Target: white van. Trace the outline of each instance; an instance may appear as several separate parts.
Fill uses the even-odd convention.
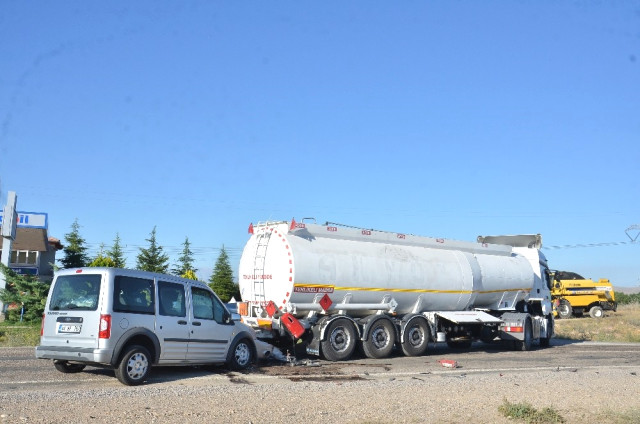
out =
[[[66,373],[80,372],[88,365],[114,367],[117,378],[126,385],[138,385],[146,379],[152,365],[226,364],[230,368],[236,370],[247,368],[255,359],[270,354],[262,348],[258,351],[254,332],[250,327],[231,319],[231,315],[217,296],[205,283],[162,274],[114,268],[79,268],[62,270],[56,273],[48,296],[43,317],[40,345],[36,347],[36,358],[53,359],[56,370]]]

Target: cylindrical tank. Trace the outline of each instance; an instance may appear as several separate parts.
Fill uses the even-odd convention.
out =
[[[395,311],[400,314],[412,312],[464,310],[472,308],[499,309],[511,306],[528,295],[535,282],[534,270],[528,259],[513,252],[511,246],[456,241],[332,226],[297,224],[292,230],[287,223],[257,225],[244,249],[240,262],[239,281],[242,299],[254,305],[272,301],[282,310],[289,304],[307,304],[316,302],[327,293],[333,303],[369,304],[385,302],[392,298],[397,304]],[[350,315],[368,315],[372,310],[349,310]]]

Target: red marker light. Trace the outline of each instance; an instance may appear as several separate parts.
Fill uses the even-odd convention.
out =
[[[78,269],[74,272],[77,273],[82,273],[82,269]]]
[[[290,231],[295,229],[297,225],[297,224],[294,218],[293,217],[291,223],[290,227]]]
[[[254,234],[254,230],[253,225],[251,222],[248,229],[248,233],[250,234]]]

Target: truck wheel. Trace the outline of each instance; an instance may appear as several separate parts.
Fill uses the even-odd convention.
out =
[[[516,341],[515,348],[516,346],[516,350],[527,351],[531,350],[533,336],[532,331],[532,327],[530,319],[525,319],[524,324],[523,332],[524,340],[520,341]]]
[[[592,306],[589,311],[589,315],[593,318],[602,318],[604,314],[603,311],[602,307],[598,306]]]
[[[368,338],[362,342],[363,352],[369,358],[376,359],[385,358],[390,355],[395,343],[395,331],[393,323],[387,319],[378,319],[370,329]]]
[[[116,376],[120,382],[126,385],[132,386],[141,384],[145,380],[149,373],[151,364],[150,363],[150,355],[147,349],[142,346],[134,345],[128,348],[123,355],[119,364],[115,370]]]
[[[428,348],[429,336],[427,324],[423,319],[413,319],[404,329],[401,346],[403,353],[407,356],[420,356],[424,354]]]
[[[230,356],[228,363],[228,367],[233,370],[239,371],[247,368],[253,363],[254,359],[254,351],[253,347],[251,343],[248,339],[242,339],[237,341],[229,352]]]
[[[82,371],[86,366],[87,365],[81,364],[74,364],[67,362],[69,361],[64,361],[56,360],[58,361],[54,361],[54,366],[59,372],[66,373],[77,373]]]
[[[564,300],[561,300],[557,308],[558,313],[558,317],[564,319],[569,318],[573,315],[573,310],[571,305],[567,300],[563,299]]]
[[[350,358],[356,346],[356,331],[352,322],[347,319],[337,319],[330,323],[326,331],[327,336],[326,340],[321,342],[321,348],[323,356],[330,361],[337,361],[346,360]]]

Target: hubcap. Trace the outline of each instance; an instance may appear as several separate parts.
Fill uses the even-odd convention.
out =
[[[236,347],[235,351],[235,355],[236,361],[239,365],[243,366],[247,364],[249,362],[250,356],[249,348],[246,344],[242,343]]]
[[[423,335],[419,328],[415,327],[414,327],[410,329],[408,336],[408,340],[411,345],[415,347],[415,346],[419,346],[422,344],[423,340]]]
[[[129,358],[127,365],[127,373],[130,378],[135,380],[143,377],[149,365],[146,356],[140,353],[136,353]]]
[[[381,349],[385,347],[388,343],[389,337],[387,333],[384,328],[377,327],[374,331],[371,336],[373,344],[377,349]]]
[[[336,352],[340,352],[345,350],[349,345],[349,336],[342,327],[338,327],[331,334],[331,346]]]

